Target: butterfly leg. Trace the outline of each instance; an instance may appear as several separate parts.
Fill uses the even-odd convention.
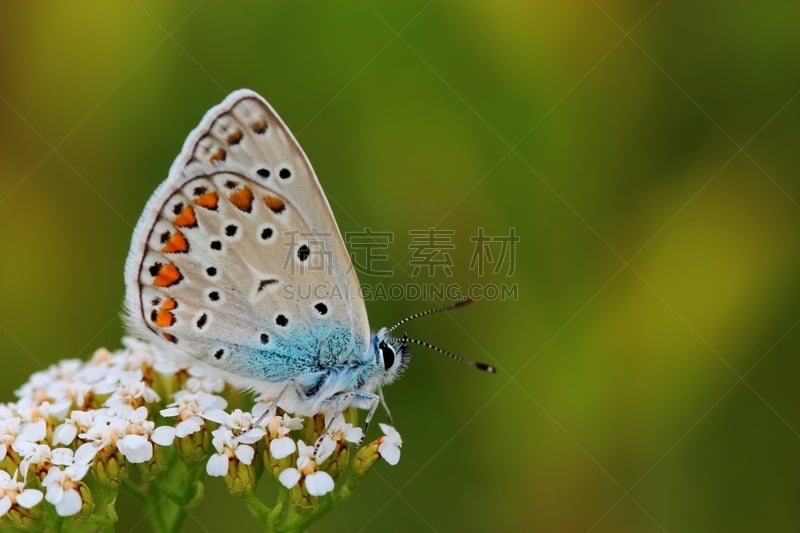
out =
[[[380,398],[380,402],[386,412],[388,420],[390,425],[394,426],[393,418],[384,397],[381,386],[377,387],[378,395]]]
[[[360,446],[368,430],[369,425],[377,409],[380,404],[386,405],[382,400],[382,396],[377,394],[360,391],[350,391],[348,392],[340,392],[324,400],[324,405],[332,412],[338,414],[342,413],[345,409],[351,405],[361,409],[368,409],[364,424],[363,432],[361,440],[358,444]]]
[[[364,426],[364,430],[362,435],[361,440],[358,444],[360,446],[364,439],[366,435],[371,421],[380,403],[383,402],[384,404],[382,396],[382,392],[380,395],[370,394],[371,398],[371,404],[368,412],[365,418]],[[380,391],[380,387],[378,390]]]
[[[253,427],[259,426],[267,416],[274,416],[277,412],[277,408],[280,401],[292,387],[302,400],[309,399],[303,389],[295,379],[290,379],[275,397],[267,409],[258,418],[253,425]]]

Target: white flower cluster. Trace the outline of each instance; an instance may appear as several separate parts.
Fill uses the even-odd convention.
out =
[[[171,446],[202,431],[210,431],[212,450],[205,464],[208,476],[225,476],[239,463],[249,466],[253,463],[259,442],[264,440],[271,459],[282,460],[297,452],[296,465],[286,465],[277,478],[287,489],[302,483],[309,495],[320,496],[334,489],[333,477],[319,467],[342,445],[362,441],[363,430],[346,422],[341,414],[325,422],[325,432],[314,444],[292,439],[291,433],[303,428],[304,420],[287,414],[267,413],[268,403],[256,403],[251,412],[234,409],[228,413],[224,379],[210,368],[188,359],[180,360],[157,353],[149,345],[130,339],[124,339],[125,348],[115,352],[99,349],[89,361],[66,360],[34,375],[16,392],[17,402],[0,404],[0,518],[13,509],[21,513],[29,512],[44,500],[53,505],[58,515],[71,517],[88,506],[89,491],[83,480],[91,472],[107,484],[119,483],[119,470],[111,467],[122,463],[141,464],[154,461],[154,446]],[[392,427],[380,424],[385,436],[381,438],[378,452],[390,465],[399,461],[401,441],[399,435]],[[163,401],[157,390],[168,396]]]

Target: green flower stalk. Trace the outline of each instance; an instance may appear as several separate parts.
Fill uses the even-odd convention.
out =
[[[124,338],[125,349],[114,352],[99,349],[88,362],[66,360],[35,374],[16,392],[17,402],[0,404],[0,524],[28,530],[92,531],[111,529],[118,518],[114,506],[119,489],[129,491],[153,510],[147,515],[155,532],[180,531],[188,509],[202,501],[204,479],[220,476],[231,494],[239,498],[267,531],[295,531],[305,527],[348,497],[381,456],[392,465],[399,460],[401,440],[394,428],[380,423],[384,435],[360,447],[364,431],[352,423],[357,417],[356,410],[296,418],[265,398],[249,402],[217,374],[198,362],[178,360],[155,352],[150,345]],[[255,496],[258,483],[279,483],[278,502],[269,505]]]

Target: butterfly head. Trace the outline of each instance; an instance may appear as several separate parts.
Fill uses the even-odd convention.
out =
[[[387,383],[392,381],[404,371],[408,365],[410,354],[408,338],[406,334],[400,339],[391,336],[388,328],[382,328],[373,336],[372,345],[375,361],[378,371],[383,373],[382,382]]]

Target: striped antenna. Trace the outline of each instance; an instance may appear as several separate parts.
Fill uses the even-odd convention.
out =
[[[450,358],[456,361],[481,371],[494,374],[497,370],[494,366],[462,357],[425,341],[410,338],[405,334],[402,339],[402,342],[406,344],[409,342],[425,347]]]
[[[398,327],[414,319],[429,315],[451,310],[465,306],[473,302],[473,300],[469,298],[465,298],[452,304],[415,313],[404,318],[386,330],[386,333],[389,333]]]
[[[407,346],[409,342],[415,344],[422,346],[448,357],[458,362],[479,370],[489,373],[496,373],[496,369],[494,366],[462,357],[425,341],[410,338],[405,333],[399,343],[403,346]],[[415,313],[401,320],[386,330],[387,334],[404,324],[412,320],[425,316],[455,309],[465,306],[473,302],[470,298],[465,298],[452,304]]]

